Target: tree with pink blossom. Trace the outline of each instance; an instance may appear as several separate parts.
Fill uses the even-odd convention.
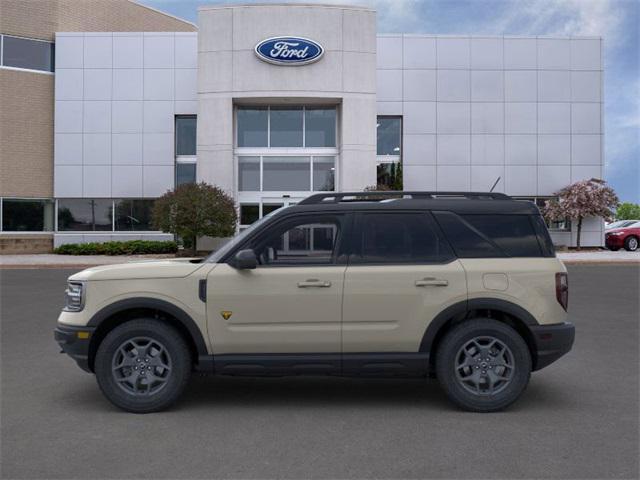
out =
[[[543,210],[543,214],[549,221],[559,221],[567,218],[577,222],[577,237],[576,246],[579,251],[581,247],[581,232],[583,219],[587,217],[600,217],[607,221],[614,219],[613,211],[619,204],[619,200],[613,189],[603,180],[592,178],[593,179],[578,181],[566,187],[553,194],[559,198],[548,201]]]

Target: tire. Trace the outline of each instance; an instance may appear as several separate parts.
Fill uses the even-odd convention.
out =
[[[438,380],[450,400],[463,409],[475,412],[491,412],[503,410],[517,400],[527,387],[529,381],[532,365],[531,356],[527,345],[521,336],[511,327],[494,319],[470,319],[454,327],[443,339],[436,351],[436,372]]]
[[[189,381],[192,365],[190,351],[184,339],[179,332],[172,327],[160,321],[152,319],[135,319],[118,326],[108,333],[99,346],[95,358],[95,373],[99,387],[108,400],[116,406],[126,411],[134,413],[149,413],[164,410],[173,404],[181,394]]]
[[[640,243],[637,237],[635,236],[630,236],[626,238],[624,242],[624,246],[625,250],[630,251],[637,251]]]

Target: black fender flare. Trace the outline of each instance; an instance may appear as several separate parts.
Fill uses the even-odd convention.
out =
[[[434,341],[438,333],[447,322],[452,319],[463,319],[471,310],[498,310],[508,314],[516,318],[522,322],[527,326],[535,326],[540,324],[531,313],[518,305],[505,300],[494,298],[475,298],[468,300],[463,300],[448,307],[441,311],[429,324],[423,336],[420,346],[420,352],[430,352]]]
[[[133,309],[151,309],[160,311],[172,316],[187,330],[193,341],[196,347],[198,356],[204,356],[208,355],[206,344],[201,332],[194,320],[183,310],[175,305],[167,301],[155,298],[140,297],[121,300],[113,303],[100,310],[92,316],[87,325],[88,326],[97,328],[106,319],[120,312]]]

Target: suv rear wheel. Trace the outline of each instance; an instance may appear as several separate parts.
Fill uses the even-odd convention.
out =
[[[98,349],[95,360],[95,372],[99,386],[104,394],[113,404],[126,411],[137,413],[148,413],[163,410],[175,402],[184,389],[189,379],[192,365],[190,353],[187,345],[179,332],[170,326],[153,319],[137,319],[125,323],[113,329],[103,340]]]
[[[517,331],[507,325],[492,319],[473,319],[461,323],[446,334],[438,348],[436,360],[436,371],[438,380],[451,400],[463,409],[479,412],[488,412],[502,410],[514,402],[524,391],[528,383],[532,366],[531,357],[528,347]]]

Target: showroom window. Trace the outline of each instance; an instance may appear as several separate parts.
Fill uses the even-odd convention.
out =
[[[156,231],[153,227],[151,222],[154,200],[149,199],[57,199],[57,232],[133,232]]]
[[[54,72],[54,43],[41,40],[18,37],[7,35],[2,35],[0,39],[0,62],[3,67],[15,68],[45,72]]]
[[[154,230],[151,223],[154,200],[150,199],[122,199],[114,201],[115,207],[115,231],[150,231]]]
[[[0,201],[1,206],[0,227],[1,231],[8,232],[47,232],[53,230],[54,213],[54,202],[49,199],[24,199],[2,198]]]
[[[237,148],[336,148],[337,114],[336,107],[306,106],[239,106],[237,110]]]
[[[197,159],[196,155],[197,137],[197,117],[194,115],[181,115],[175,117],[175,156],[176,160],[175,179],[175,183],[176,187],[184,184],[196,182],[196,177]]]
[[[402,118],[397,116],[379,116],[377,119],[377,184],[395,190],[402,190]]]
[[[112,231],[112,222],[113,202],[109,199],[58,199],[58,231]]]
[[[565,219],[557,221],[549,221],[545,219],[547,226],[550,231],[557,231],[559,232],[564,231],[568,232],[571,231],[571,222],[569,218],[565,218]],[[533,202],[537,205],[541,212],[547,202],[556,197],[513,197],[514,199]]]
[[[261,156],[238,156],[238,191],[243,192],[277,192],[296,191],[300,192],[323,191],[333,191],[335,187],[335,156],[286,156],[265,155]]]

